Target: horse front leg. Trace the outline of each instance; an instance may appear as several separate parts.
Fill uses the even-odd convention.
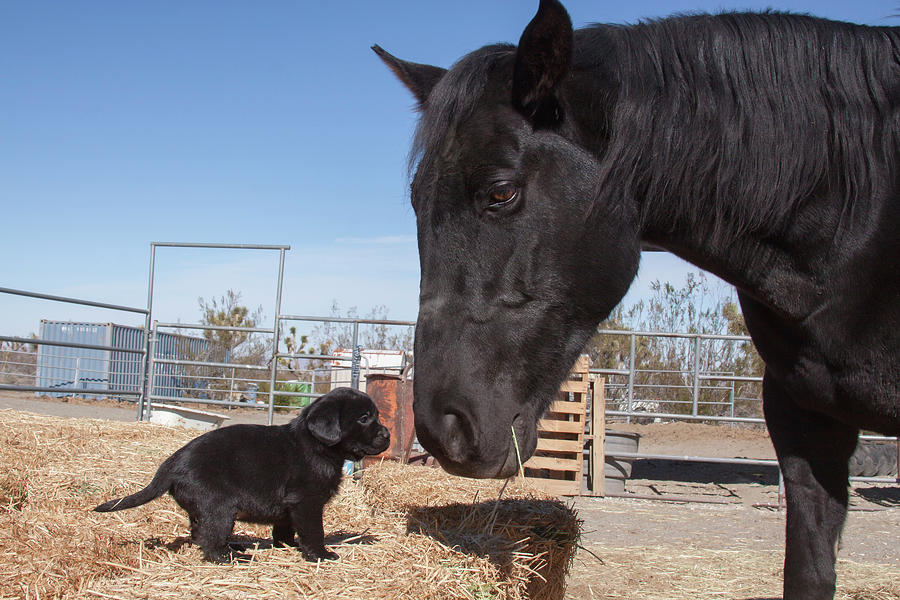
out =
[[[848,503],[848,463],[857,443],[858,429],[821,414],[806,410],[797,405],[779,385],[766,374],[763,387],[764,407],[766,421],[784,479],[787,507],[784,573],[784,600],[831,600],[835,591],[835,564],[838,541],[846,515]]]

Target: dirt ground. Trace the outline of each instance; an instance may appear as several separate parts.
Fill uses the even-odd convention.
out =
[[[682,461],[635,460],[631,478],[626,481],[626,492],[639,498],[595,498],[583,496],[570,499],[584,521],[582,547],[578,552],[569,578],[567,598],[574,600],[625,598],[738,598],[756,600],[780,598],[785,513],[778,508],[778,470],[773,467],[723,465]],[[900,583],[900,484],[853,484],[850,511],[839,550],[839,598],[900,598],[894,588],[858,595],[866,580],[857,580],[866,569]],[[679,423],[641,425],[611,424],[607,426],[641,433],[639,452],[654,454],[771,459],[775,457],[766,434],[761,430]],[[38,399],[29,394],[0,392],[0,407],[45,414],[130,421],[136,419],[133,403]],[[226,423],[251,422],[266,423],[266,412],[246,409],[215,410],[231,417]],[[705,502],[647,500],[643,497],[688,498]],[[292,414],[277,413],[276,423],[288,421]]]
[[[682,497],[705,502],[669,502],[619,498],[574,498],[574,504],[584,521],[583,548],[578,552],[568,588],[569,599],[614,598],[607,592],[595,593],[596,581],[602,580],[606,589],[611,579],[622,578],[621,586],[638,598],[661,586],[659,571],[670,570],[665,582],[672,586],[672,598],[678,597],[679,580],[691,567],[705,573],[704,584],[715,581],[716,569],[722,569],[721,580],[731,583],[736,575],[724,566],[729,556],[739,554],[749,565],[759,565],[759,571],[749,570],[747,588],[755,590],[751,598],[757,600],[760,580],[771,598],[780,598],[785,519],[784,511],[778,509],[778,470],[774,467],[654,460],[635,460],[631,478],[626,481],[626,493],[638,496]],[[896,580],[900,582],[900,485],[854,483],[851,487],[851,511],[845,525],[838,556],[839,587],[843,567],[851,563],[870,565],[878,571],[897,570]],[[775,459],[774,451],[764,430],[683,423],[639,425],[616,423],[608,427],[641,433],[639,452],[659,455]],[[699,598],[735,597],[722,595],[715,589],[690,589]],[[647,559],[652,564],[644,578],[635,576],[634,564]],[[626,577],[617,573],[627,562]]]

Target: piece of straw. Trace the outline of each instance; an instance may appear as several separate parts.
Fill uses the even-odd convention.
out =
[[[524,469],[520,454],[516,433],[514,428],[511,424],[512,435],[515,447],[517,460],[519,468],[520,477],[524,478]]]

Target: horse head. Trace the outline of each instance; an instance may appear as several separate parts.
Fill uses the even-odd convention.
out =
[[[465,56],[449,70],[400,60],[377,47],[373,48],[418,100],[421,116],[413,152],[418,162],[410,192],[416,215],[421,272],[420,301],[415,344],[414,412],[418,439],[448,472],[473,477],[508,477],[517,471],[517,453],[523,462],[534,453],[537,441],[536,423],[596,327],[623,297],[636,272],[639,256],[637,217],[627,203],[600,199],[601,166],[596,156],[577,143],[578,131],[568,114],[572,108],[563,91],[571,61],[573,32],[567,12],[556,2],[542,1],[538,12],[523,34],[518,46],[489,46]]]

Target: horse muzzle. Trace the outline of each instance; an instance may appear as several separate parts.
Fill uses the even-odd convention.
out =
[[[424,448],[435,457],[443,469],[452,474],[474,478],[505,478],[515,475],[519,469],[519,465],[532,455],[536,446],[536,429],[534,421],[518,415],[506,420],[499,415],[492,415],[490,419],[476,419],[474,415],[458,409],[452,409],[435,415],[418,409],[415,418],[418,439]]]

